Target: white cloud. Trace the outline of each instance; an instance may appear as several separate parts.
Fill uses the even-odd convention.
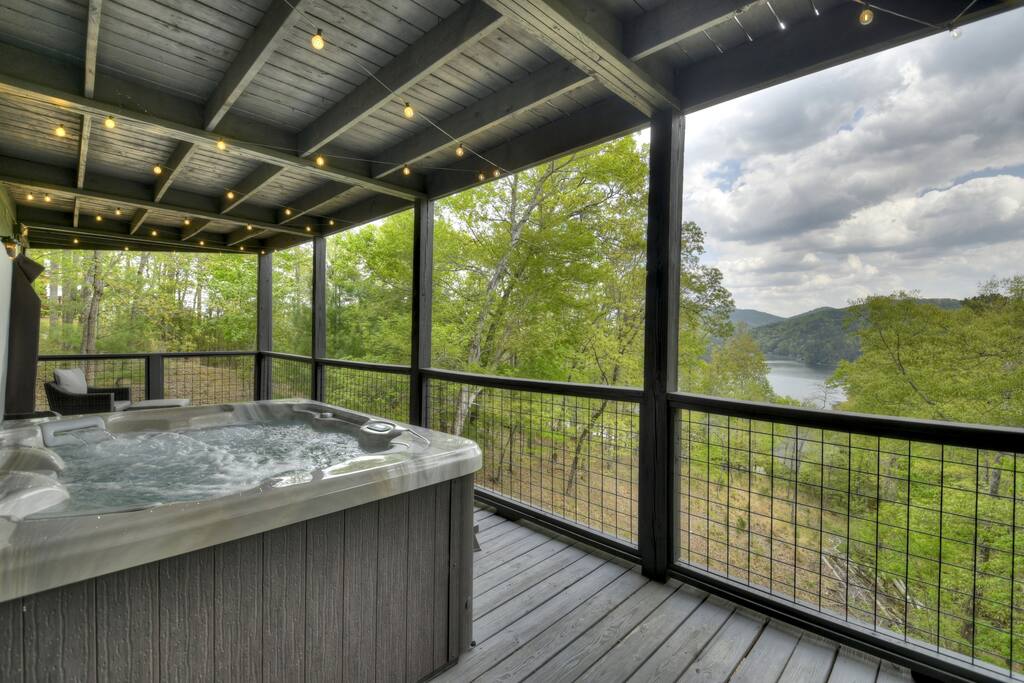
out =
[[[1024,55],[1018,47],[1024,29],[1024,9],[969,26],[958,42],[943,34],[720,105],[688,117],[684,213],[706,230],[710,261],[721,268],[739,306],[790,314],[822,305],[844,306],[850,299],[897,289],[920,290],[924,296],[968,296],[986,279],[1024,271],[1024,80]]]

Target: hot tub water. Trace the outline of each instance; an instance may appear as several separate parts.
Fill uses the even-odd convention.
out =
[[[354,435],[336,431],[319,432],[306,423],[288,421],[212,427],[180,431],[138,432],[114,435],[100,429],[87,429],[68,433],[78,443],[52,447],[67,463],[61,479],[70,494],[70,500],[62,506],[43,511],[36,516],[80,514],[136,508],[161,503],[210,499],[253,488],[270,479],[283,475],[303,476],[365,454]]]

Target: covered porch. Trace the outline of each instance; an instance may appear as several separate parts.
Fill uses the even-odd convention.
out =
[[[913,673],[941,680],[1015,680],[1024,673],[1018,549],[1017,463],[1024,443],[1021,429],[856,414],[712,397],[679,391],[677,380],[685,115],[754,91],[1015,8],[1019,3],[994,0],[889,0],[882,6],[846,0],[567,1],[563,0],[196,2],[183,9],[171,2],[0,0],[0,171],[9,253],[39,249],[226,254],[255,261],[255,346],[230,350],[42,355],[37,365],[37,409],[46,409],[42,385],[58,367],[81,366],[89,377],[130,387],[136,399],[188,398],[196,406],[300,397],[477,440],[485,452],[475,491],[481,551],[474,556],[475,648],[438,677],[442,680],[906,680]],[[459,193],[648,127],[650,131],[641,386],[570,383],[459,371],[433,366],[435,203]],[[411,210],[412,244],[409,359],[393,364],[332,358],[328,352],[327,237]],[[1005,573],[997,576],[938,557],[914,557],[910,545],[917,458],[972,471],[977,501],[988,453],[1000,453],[1011,491],[1000,520],[972,519],[976,556],[978,524],[1001,524],[1012,540]],[[275,260],[295,249],[309,249],[309,354],[275,351],[274,317],[292,313],[274,305]],[[990,580],[1006,586],[1007,626],[978,616],[975,585]],[[13,680],[33,680],[20,655],[21,611],[3,623]],[[851,522],[874,561],[859,565],[828,539]],[[929,561],[954,585],[919,586],[928,599],[914,598],[912,565]],[[850,506],[855,496],[871,500],[875,514],[862,520]],[[938,475],[939,500],[962,492]],[[939,544],[964,540],[938,527]]]

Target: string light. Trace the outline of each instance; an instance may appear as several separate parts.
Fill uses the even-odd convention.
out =
[[[411,168],[406,164],[407,165],[403,165],[403,167],[402,171],[403,175],[407,176],[411,175]]]
[[[227,147],[227,145],[226,141],[222,138],[221,138],[217,140],[216,145],[217,149],[221,151],[225,151]]]
[[[95,217],[96,222],[102,222],[103,218],[102,215],[98,214]]]
[[[266,250],[261,250],[260,253],[262,255],[266,255]]]
[[[329,226],[334,226],[335,224],[335,220],[330,218],[328,222]]]
[[[50,203],[52,200],[51,196],[48,194],[44,194],[44,198],[43,199],[45,203]]]
[[[123,251],[129,251],[129,248],[126,244],[123,248]]]
[[[241,251],[245,251],[245,246],[243,245],[239,247],[240,252]]]
[[[500,169],[496,168],[492,170],[492,176],[497,179],[500,175]]]
[[[120,216],[122,215],[122,209],[119,207],[115,209],[115,215]]]
[[[810,3],[815,16],[820,16],[820,11],[816,4],[814,0],[810,0]]]
[[[320,167],[324,167],[326,163],[326,162],[325,158],[321,155],[317,155],[315,159],[315,162],[316,166]]]
[[[62,124],[58,124],[54,132],[57,137],[61,138],[65,137],[67,133],[66,129]]]
[[[465,155],[465,150],[462,144],[461,143],[456,147],[455,152],[456,157],[461,158]]]
[[[247,231],[251,231],[253,230],[253,226],[250,224],[246,224],[246,226],[245,226]]]
[[[316,31],[316,33],[311,36],[311,44],[313,48],[319,51],[324,49],[326,43],[323,34],[322,29],[318,28]]]
[[[158,235],[158,231],[154,229],[152,230],[151,231],[151,236],[155,237]]]
[[[312,232],[311,231],[311,226],[307,225],[305,227],[305,231],[308,233]]]
[[[191,225],[191,221],[189,217],[188,219],[187,217],[183,219],[183,222],[184,226],[189,226]]]
[[[232,200],[235,198],[235,194],[232,190],[228,190],[226,194],[228,200]]]
[[[950,31],[951,36],[954,40],[958,39],[961,35],[961,31],[957,28],[951,28]]]
[[[74,244],[78,244],[79,243],[79,239],[77,237],[72,239]]]
[[[405,102],[403,109],[403,113],[406,119],[411,119],[415,116],[415,112],[412,106],[409,102]]]
[[[284,215],[286,216],[290,216],[292,215],[292,211],[291,209],[286,207],[284,210]]]
[[[867,5],[860,13],[858,18],[860,25],[864,26],[868,26],[873,22],[874,18],[874,11]]]
[[[478,173],[478,179],[481,183],[482,182],[484,181],[486,177],[484,173],[482,171]]]
[[[33,193],[29,192],[26,196],[27,201],[34,201],[35,197]]]
[[[200,240],[199,243],[200,246],[205,246],[205,242],[204,240]]]
[[[766,4],[776,20],[781,31],[782,30],[786,30],[786,25],[781,19],[770,1],[771,0],[766,0]]]
[[[104,126],[109,129],[114,129],[116,126],[116,122],[113,116],[108,115],[104,121]]]
[[[154,174],[157,175],[161,175],[163,171],[162,167],[158,164],[153,166],[153,170],[152,168]]]

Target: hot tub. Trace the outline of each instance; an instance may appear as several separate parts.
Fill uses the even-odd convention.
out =
[[[479,448],[471,441],[310,401],[286,400],[4,423],[0,433],[0,637],[10,658],[0,657],[3,680],[98,679],[418,680],[452,663],[470,642],[472,474],[481,464]]]

